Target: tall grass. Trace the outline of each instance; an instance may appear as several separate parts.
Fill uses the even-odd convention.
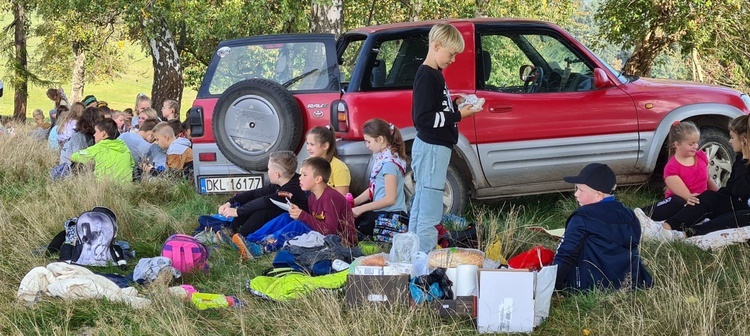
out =
[[[374,307],[350,308],[345,305],[342,291],[320,291],[297,301],[277,303],[253,298],[245,290],[245,283],[271,264],[271,256],[242,263],[237,252],[227,248],[213,250],[210,258],[211,269],[208,274],[187,274],[182,281],[194,285],[199,291],[237,295],[246,305],[240,308],[199,311],[190,304],[167,293],[167,283],[159,282],[137,289],[152,302],[146,309],[134,310],[125,305],[104,300],[72,301],[43,297],[32,307],[18,302],[15,297],[21,278],[34,267],[43,266],[54,259],[32,253],[34,249],[45,245],[60,230],[65,220],[97,205],[109,206],[119,216],[119,238],[129,241],[141,258],[159,255],[162,242],[173,232],[189,232],[197,225],[196,216],[212,212],[224,199],[220,196],[209,197],[197,195],[190,184],[159,179],[123,186],[94,182],[93,176],[85,175],[62,181],[49,181],[48,171],[56,162],[56,154],[21,131],[14,138],[0,136],[0,293],[0,335],[235,335],[239,334],[256,335],[474,335],[476,331],[470,318],[442,319],[427,307]],[[581,295],[553,297],[549,319],[533,332],[539,335],[580,335],[584,329],[595,335],[750,335],[750,326],[746,322],[750,309],[750,248],[738,244],[712,254],[684,244],[643,243],[641,253],[656,285],[649,290],[596,292]],[[538,243],[554,249],[557,242],[541,234],[527,230],[528,226],[562,227],[568,215],[577,206],[569,192],[473,205],[469,216],[476,220],[480,228],[480,244],[485,248],[494,238],[502,241],[502,255],[509,257]],[[659,190],[643,187],[623,189],[617,196],[630,206],[647,204],[659,198]]]

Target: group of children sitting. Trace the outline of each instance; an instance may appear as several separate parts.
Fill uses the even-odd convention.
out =
[[[157,175],[168,173],[172,175],[191,177],[193,158],[189,130],[175,118],[176,112],[167,108],[171,101],[167,101],[162,111],[173,119],[166,121],[160,121],[155,110],[151,109],[149,97],[140,94],[135,102],[139,117],[136,124],[131,126],[123,112],[110,110],[106,104],[102,105],[94,96],[88,96],[81,102],[72,103],[69,110],[67,101],[61,99],[50,114],[55,124],[47,123],[41,110],[34,111],[34,117],[39,133],[45,137],[53,150],[59,150],[59,164],[52,169],[51,174],[53,179],[65,178],[91,163],[97,180],[108,179],[119,182],[128,182],[142,178],[142,174]]]
[[[347,199],[351,178],[348,167],[337,157],[335,134],[330,127],[317,126],[311,129],[306,136],[306,149],[311,156],[303,162],[298,173],[296,171],[298,163],[295,153],[286,151],[272,153],[268,165],[269,186],[241,193],[231,198],[217,209],[219,214],[231,218],[230,234],[219,232],[225,242],[231,234],[231,240],[239,249],[244,258],[260,254],[279,244],[282,240],[314,230],[324,235],[339,234],[344,243],[351,246],[356,245],[360,238],[372,235],[376,220],[381,216],[389,218],[395,215],[406,216],[406,207],[404,191],[404,179],[407,160],[404,143],[398,128],[379,118],[368,120],[364,125],[363,130],[366,146],[378,156],[370,174],[369,187],[358,196]]]
[[[613,192],[616,186],[615,173],[604,164],[592,164],[585,167],[577,177],[566,177],[566,181],[577,184],[575,195],[581,207],[569,217],[563,238],[555,255],[554,264],[558,265],[557,288],[585,290],[593,288],[648,287],[652,281],[640,258],[639,245],[641,240],[674,241],[708,234],[713,232],[750,226],[750,143],[750,119],[746,114],[731,121],[729,125],[731,146],[736,154],[731,174],[725,186],[720,187],[710,178],[707,155],[699,149],[700,131],[694,123],[677,121],[671,127],[669,137],[670,158],[664,168],[664,180],[666,187],[664,199],[653,205],[631,210],[614,200]]]

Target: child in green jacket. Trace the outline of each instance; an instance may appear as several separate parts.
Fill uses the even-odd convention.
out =
[[[134,165],[134,161],[130,152],[126,144],[121,140],[117,139],[119,134],[116,122],[111,119],[104,119],[96,124],[94,136],[95,140],[95,144],[87,148],[74,153],[71,157],[71,162],[86,163],[92,160],[95,162],[94,172],[98,181],[107,178],[119,182],[131,182]]]

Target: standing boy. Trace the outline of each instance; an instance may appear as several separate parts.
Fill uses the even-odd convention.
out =
[[[589,290],[594,288],[609,289],[648,287],[652,285],[652,279],[642,262],[639,253],[639,244],[641,236],[640,224],[633,211],[616,201],[613,195],[616,185],[616,175],[606,164],[592,163],[583,168],[578,176],[565,177],[564,181],[575,184],[575,196],[580,206],[568,219],[564,235],[558,247],[553,263],[558,266],[556,289]]]
[[[464,50],[464,41],[459,31],[451,24],[436,24],[429,33],[429,50],[424,62],[416,72],[413,89],[412,119],[418,133],[412,147],[412,168],[416,185],[410,213],[410,230],[418,235],[420,240],[420,251],[428,252],[436,246],[438,238],[436,226],[441,222],[443,211],[443,192],[452,148],[458,141],[458,122],[463,118],[478,112],[472,105],[466,105],[459,112],[456,103],[462,103],[463,98],[458,98],[457,102],[452,102],[442,71],[455,60],[455,56]]]

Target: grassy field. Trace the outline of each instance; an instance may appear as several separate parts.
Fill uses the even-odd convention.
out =
[[[134,108],[136,96],[140,93],[145,93],[150,96],[153,79],[153,70],[151,56],[144,52],[140,46],[129,41],[123,41],[122,53],[127,67],[120,73],[118,78],[106,82],[86,83],[84,95],[94,94],[98,100],[107,102],[110,108],[121,110],[128,108]],[[27,109],[27,116],[30,120],[34,109],[42,109],[46,114],[53,106],[52,102],[47,98],[45,93],[48,88],[36,85],[29,85],[29,93]],[[0,115],[13,115],[14,93],[13,88],[7,80],[6,76],[8,70],[4,62],[0,66],[0,75],[5,85],[4,95],[0,99]],[[186,88],[183,92],[181,114],[182,119],[196,96],[197,91]],[[71,88],[72,64],[71,65],[71,75],[66,78],[47,78],[42,74],[38,74],[41,78],[58,83],[70,97]],[[35,54],[36,47],[39,43],[40,37],[33,36],[28,40],[28,53],[31,61]],[[12,16],[7,14],[0,17],[0,27],[6,27],[12,20]],[[32,24],[37,21],[33,18]]]
[[[158,256],[164,240],[174,232],[190,232],[197,225],[196,216],[213,212],[224,198],[200,196],[188,184],[162,180],[153,180],[123,187],[94,183],[86,176],[59,182],[49,182],[48,173],[57,158],[45,146],[22,135],[12,138],[0,138],[0,276],[0,335],[235,335],[239,334],[258,335],[475,335],[477,330],[469,319],[442,319],[427,307],[346,309],[342,292],[320,292],[303,299],[282,303],[270,302],[254,298],[245,291],[245,283],[271,264],[271,256],[243,263],[235,251],[227,247],[212,251],[210,274],[186,275],[182,280],[203,292],[233,294],[248,303],[242,308],[199,311],[189,303],[166,294],[167,283],[158,282],[138,289],[141,295],[151,300],[150,307],[134,310],[125,305],[104,300],[70,301],[45,297],[32,307],[19,302],[15,298],[20,280],[32,268],[48,264],[54,260],[33,254],[32,249],[45,245],[62,227],[64,220],[96,205],[109,206],[118,215],[121,239],[129,241],[140,258]],[[632,292],[620,291],[553,298],[550,317],[534,331],[534,335],[581,335],[585,329],[592,335],[750,335],[750,325],[746,323],[750,308],[750,252],[746,245],[735,245],[713,253],[680,243],[643,243],[641,253],[654,278],[655,288]],[[469,213],[491,234],[499,234],[503,243],[503,253],[507,258],[538,243],[554,249],[556,243],[525,228],[532,225],[561,228],[566,217],[576,206],[571,194],[563,193],[473,205]],[[642,187],[630,187],[622,190],[617,196],[630,206],[647,204],[658,198],[659,191]],[[104,268],[99,271],[110,272],[117,270]]]

